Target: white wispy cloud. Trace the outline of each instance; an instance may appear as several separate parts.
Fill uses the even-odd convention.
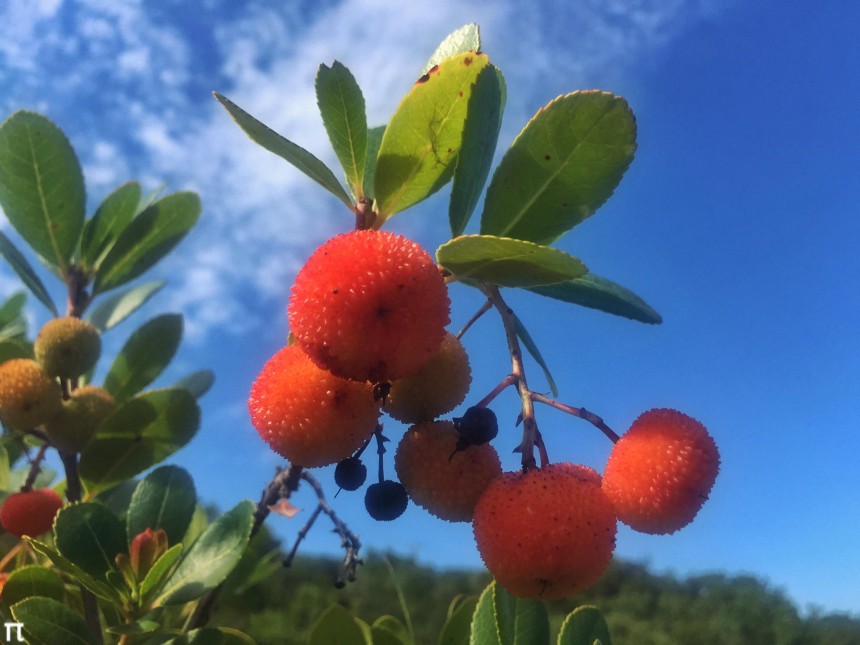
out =
[[[5,113],[22,106],[47,112],[70,134],[82,159],[92,203],[120,183],[134,177],[152,188],[166,182],[168,190],[189,189],[201,192],[205,211],[197,230],[158,271],[172,279],[165,293],[170,305],[185,312],[189,337],[203,339],[213,327],[241,332],[257,327],[261,304],[277,310],[285,302],[289,280],[313,246],[337,230],[347,229],[352,221],[342,205],[295,170],[249,141],[208,94],[209,89],[221,91],[260,119],[336,166],[316,109],[313,81],[318,63],[339,59],[351,69],[364,89],[370,125],[385,122],[442,36],[468,21],[481,23],[485,49],[506,74],[509,91],[503,141],[509,141],[535,109],[561,92],[624,76],[630,61],[655,52],[690,23],[715,12],[712,0],[550,0],[540,3],[511,0],[469,6],[459,0],[395,3],[384,0],[348,0],[320,5],[313,12],[299,3],[242,3],[221,14],[216,3],[202,3],[192,30],[169,10],[136,0],[118,3],[111,0],[10,0],[0,12],[0,23],[14,26],[0,42],[0,79],[9,90],[0,100]]]

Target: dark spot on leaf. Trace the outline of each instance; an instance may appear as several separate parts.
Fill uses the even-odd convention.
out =
[[[429,74],[425,74],[419,78],[416,82],[416,84],[426,83],[429,79]]]
[[[544,158],[545,158],[545,160],[549,161],[551,158],[551,156],[547,154]]]
[[[464,92],[462,91],[460,91],[459,94],[460,97],[463,97],[464,96]]]
[[[463,64],[467,66],[471,65],[472,61],[473,61],[472,57],[465,57],[463,63],[465,63]]]

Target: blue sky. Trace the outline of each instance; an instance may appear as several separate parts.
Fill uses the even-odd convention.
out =
[[[201,192],[205,211],[198,229],[154,273],[171,281],[136,322],[162,311],[186,314],[186,340],[164,383],[202,366],[215,369],[219,381],[203,402],[204,423],[196,440],[173,460],[193,472],[200,495],[225,507],[257,496],[279,462],[249,425],[244,399],[256,372],[286,338],[285,300],[294,273],[317,244],[353,223],[341,205],[296,171],[246,139],[209,94],[215,89],[335,166],[316,108],[312,82],[318,64],[338,59],[352,69],[365,93],[371,125],[385,122],[441,38],[467,21],[481,23],[485,51],[507,76],[508,102],[499,149],[504,149],[535,110],[562,92],[597,87],[625,96],[636,113],[639,131],[637,156],[615,194],[599,212],[564,238],[558,246],[582,258],[593,271],[629,286],[663,314],[664,325],[652,327],[524,294],[509,297],[550,362],[564,402],[594,410],[619,432],[649,407],[676,407],[706,423],[720,446],[724,466],[710,500],[693,524],[673,536],[653,537],[620,530],[617,554],[681,574],[721,571],[758,573],[802,605],[860,613],[860,512],[856,397],[860,391],[860,305],[857,294],[860,188],[855,165],[860,144],[858,67],[860,7],[852,3],[763,2],[575,0],[471,2],[440,0],[403,3],[368,0],[236,3],[211,1],[9,0],[0,7],[0,115],[23,107],[44,112],[67,132],[83,161],[91,210],[109,190],[128,179]],[[414,506],[395,524],[376,524],[366,516],[360,496],[340,495],[335,506],[370,548],[391,548],[443,566],[480,564],[468,526],[441,523]],[[540,407],[537,418],[553,459],[583,462],[601,470],[611,445],[586,423]],[[465,339],[476,372],[470,402],[482,398],[510,369],[498,320],[488,314]],[[391,229],[413,236],[432,251],[447,234],[447,194],[393,219]],[[495,407],[503,424],[498,446],[508,468],[516,468],[515,396],[510,392]],[[452,288],[454,330],[481,304],[475,294]],[[337,554],[338,541],[321,527],[307,544],[309,551]],[[298,519],[271,518],[271,529],[288,541],[301,524]],[[135,325],[126,322],[104,338],[109,350],[118,348]],[[0,297],[18,288],[10,270],[0,267]],[[544,388],[540,371],[530,364],[531,387]],[[44,312],[31,305],[33,324],[44,322]],[[297,505],[310,509],[313,500],[299,495]]]

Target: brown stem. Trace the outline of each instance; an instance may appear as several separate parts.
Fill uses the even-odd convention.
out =
[[[355,230],[363,230],[372,228],[375,220],[375,215],[372,210],[372,201],[366,197],[362,197],[358,199],[354,209],[355,215]]]
[[[22,492],[29,492],[32,488],[36,479],[41,471],[41,463],[44,458],[49,445],[48,443],[44,443],[39,449],[37,454],[31,461],[31,466],[26,479],[21,489]]]
[[[461,339],[466,332],[481,316],[492,308],[493,304],[491,299],[488,299],[474,315],[469,320],[456,336],[457,339]]]
[[[80,318],[83,314],[90,302],[90,295],[87,291],[88,277],[79,266],[71,265],[68,270],[65,276],[67,287],[67,300],[66,315]]]
[[[554,400],[538,393],[532,392],[531,397],[534,401],[542,403],[587,421],[602,431],[613,443],[618,441],[620,437],[605,423],[601,417],[585,409],[584,407],[576,408]]]
[[[486,407],[503,391],[510,386],[515,384],[519,378],[516,375],[510,374],[503,379],[496,387],[475,405],[475,407]]]
[[[483,290],[501,316],[504,328],[512,365],[511,375],[516,379],[516,384],[521,400],[523,427],[523,439],[521,444],[522,456],[522,469],[526,472],[536,467],[534,455],[535,439],[538,432],[531,392],[528,388],[525,373],[522,353],[516,331],[513,312],[507,305],[502,297],[498,287],[494,285],[483,285]]]

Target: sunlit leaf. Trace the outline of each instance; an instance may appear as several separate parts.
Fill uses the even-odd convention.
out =
[[[199,196],[190,192],[179,192],[167,196],[157,201],[131,221],[119,235],[114,244],[101,263],[94,280],[93,295],[101,293],[122,285],[136,278],[154,265],[174,248],[197,222],[201,211]]]
[[[220,102],[246,134],[256,143],[290,163],[332,193],[352,210],[353,206],[348,195],[332,171],[320,160],[308,151],[282,136],[246,112],[230,100],[218,93],[214,93],[215,98]]]
[[[562,251],[521,240],[482,235],[467,235],[454,238],[437,249],[437,262],[457,277],[511,287],[528,287],[538,285],[552,284],[584,275],[588,270],[579,260]]]
[[[126,521],[129,542],[136,536],[148,529],[154,530],[163,529],[167,535],[169,545],[175,545],[181,541],[189,525],[197,503],[194,482],[190,474],[182,468],[176,466],[168,465],[156,469],[139,483],[132,497]]]
[[[378,155],[374,195],[382,220],[428,197],[451,179],[461,146],[468,105],[474,84],[479,74],[490,63],[486,55],[467,52],[445,60],[419,79],[403,99],[385,130]]]
[[[376,126],[367,130],[367,144],[366,161],[363,185],[364,194],[370,198],[374,197],[374,187],[378,153],[386,127],[387,126]]]
[[[186,389],[165,389],[148,392],[129,400],[100,425],[96,435],[83,450],[80,459],[80,474],[91,493],[107,489],[159,463],[189,442],[199,428],[200,410],[193,396]]]
[[[183,326],[183,320],[181,314],[164,314],[148,321],[132,334],[116,357],[104,380],[104,388],[119,401],[124,401],[139,392],[161,374],[173,357],[181,341]]]
[[[611,195],[632,160],[636,145],[636,127],[633,115],[625,100],[601,91],[584,91],[559,97],[537,112],[515,140],[496,169],[486,195],[481,224],[482,233],[528,240],[544,244],[550,243],[595,212]]]
[[[32,597],[13,605],[11,611],[13,618],[24,625],[23,629],[26,642],[32,645],[55,645],[59,643],[66,645],[92,645],[94,638],[82,616],[57,600],[41,597]]]
[[[589,273],[579,278],[550,285],[532,287],[528,290],[544,296],[625,317],[649,324],[658,324],[662,322],[662,316],[637,295],[624,287],[604,278]]]
[[[184,388],[193,394],[195,398],[199,398],[208,392],[214,383],[215,379],[215,373],[211,370],[206,369],[194,372],[182,378],[173,385],[174,388]]]
[[[238,563],[248,543],[253,522],[253,515],[256,507],[252,502],[245,500],[216,519],[193,544],[180,561],[176,569],[167,581],[160,597],[159,604],[170,605],[184,604],[198,598],[221,583]]]
[[[35,295],[38,300],[44,304],[55,317],[59,315],[57,309],[42,282],[29,263],[6,235],[0,232],[0,253],[6,260],[28,289]]]
[[[35,596],[51,598],[58,601],[63,601],[65,596],[65,589],[64,582],[55,571],[40,565],[28,565],[14,569],[9,575],[2,589],[2,599],[5,604],[12,605],[27,598]]]
[[[562,625],[558,640],[558,645],[594,645],[595,641],[599,641],[603,645],[611,645],[611,640],[609,630],[605,620],[598,608],[589,605],[585,605],[577,608],[566,617]]]
[[[100,300],[90,311],[87,317],[90,323],[103,332],[107,331],[120,323],[144,305],[152,297],[165,286],[166,280],[157,280],[132,287]]]
[[[92,502],[71,505],[60,510],[55,521],[55,542],[57,549],[64,557],[91,575],[99,577],[115,567],[115,555],[127,552],[126,531],[122,523],[111,511],[101,504]]]
[[[348,182],[357,198],[362,196],[367,148],[367,126],[364,97],[356,80],[350,71],[336,60],[331,67],[322,64],[318,69],[315,85],[318,104],[323,123],[336,154],[343,168]]]
[[[482,192],[491,167],[497,144],[506,95],[504,79],[500,70],[492,65],[488,65],[478,76],[470,98],[463,134],[462,146],[456,163],[449,206],[449,219],[453,237],[462,234],[473,212]]]
[[[439,64],[446,59],[461,53],[472,51],[480,52],[481,48],[480,28],[478,24],[474,23],[469,23],[459,28],[447,36],[437,48],[431,56],[421,72],[423,74],[427,73],[431,68]]]
[[[81,260],[84,267],[97,269],[104,257],[110,250],[120,235],[135,215],[141,199],[141,188],[137,182],[129,182],[119,187],[106,197],[92,218],[85,223],[81,245]]]
[[[45,262],[61,271],[65,269],[79,242],[85,215],[85,188],[80,164],[71,145],[61,129],[44,116],[28,111],[17,111],[0,126],[0,203],[9,221],[20,235]]]

